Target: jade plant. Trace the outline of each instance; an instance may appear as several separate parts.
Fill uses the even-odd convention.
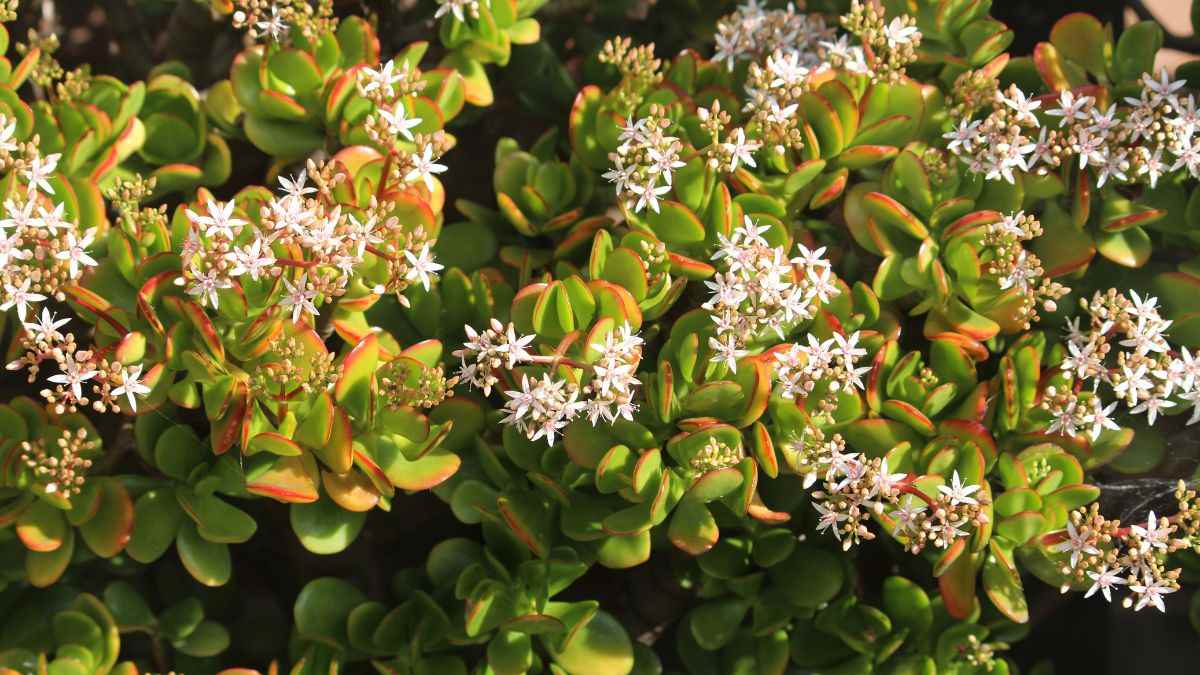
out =
[[[153,672],[642,675],[657,673],[1046,673],[1010,647],[1039,630],[1051,597],[1074,591],[1090,613],[1107,601],[1130,623],[1183,603],[1200,617],[1200,506],[1183,439],[1200,419],[1199,164],[1194,67],[1156,68],[1163,30],[1148,20],[1119,31],[1084,13],[1062,17],[1029,55],[1008,53],[1015,35],[980,2],[949,0],[710,3],[681,29],[691,36],[675,54],[621,35],[594,35],[613,13],[658,25],[695,4],[440,0],[363,14],[330,0],[215,0],[204,7],[230,68],[208,82],[184,59],[150,63],[128,83],[99,64],[73,65],[52,16],[20,43],[0,24],[0,338],[8,374],[0,432],[0,674]],[[29,9],[5,0],[0,17],[10,27]]]

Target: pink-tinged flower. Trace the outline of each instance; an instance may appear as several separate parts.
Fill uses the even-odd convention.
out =
[[[1093,580],[1093,584],[1083,596],[1087,599],[1099,591],[1107,601],[1111,602],[1111,592],[1114,586],[1128,584],[1127,580],[1121,575],[1125,568],[1119,566],[1111,569],[1106,563],[1097,570],[1087,572],[1087,576]]]
[[[432,155],[433,149],[431,145],[426,145],[422,154],[413,156],[413,168],[405,175],[404,180],[410,183],[419,180],[423,181],[428,190],[435,191],[434,175],[447,171],[447,166],[435,162]]]
[[[75,400],[82,400],[82,383],[95,377],[99,373],[94,370],[83,370],[73,358],[67,355],[61,373],[46,378],[51,382],[61,385],[70,390]]]
[[[404,278],[410,281],[419,280],[426,291],[430,289],[431,280],[444,266],[434,261],[429,245],[425,244],[417,254],[407,249],[402,252],[409,264],[409,269]]]
[[[965,504],[977,505],[979,501],[970,496],[982,488],[977,485],[964,485],[959,474],[956,469],[952,476],[951,486],[944,485],[938,486],[938,491],[948,497],[952,505]]]
[[[131,410],[136,413],[136,397],[149,395],[151,388],[141,382],[142,364],[134,366],[126,367],[121,374],[121,384],[111,390],[111,395],[115,397],[126,396]]]
[[[1054,546],[1052,550],[1059,552],[1070,552],[1070,568],[1078,567],[1079,559],[1084,555],[1099,555],[1100,551],[1095,545],[1095,536],[1088,531],[1079,531],[1069,519],[1066,526],[1067,536],[1064,541]]]
[[[20,285],[5,283],[4,287],[8,297],[4,303],[0,305],[0,310],[6,311],[14,305],[17,309],[18,318],[24,323],[28,307],[31,303],[43,301],[47,298],[42,294],[30,291],[31,279],[27,276]]]
[[[69,232],[67,236],[66,248],[54,255],[56,259],[68,261],[69,274],[72,279],[78,278],[80,273],[79,266],[95,266],[99,263],[86,252],[87,247],[91,245],[95,232],[94,230],[89,230],[82,239],[77,238],[74,232]]]
[[[317,292],[308,287],[307,272],[305,272],[294,286],[285,276],[282,280],[286,290],[285,295],[280,302],[280,306],[293,308],[291,314],[293,323],[298,322],[302,311],[317,317],[319,313],[313,302]]]

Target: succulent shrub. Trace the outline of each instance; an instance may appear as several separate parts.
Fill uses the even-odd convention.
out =
[[[1064,16],[1029,56],[1006,53],[1014,34],[979,1],[714,3],[685,28],[694,33],[674,55],[621,35],[593,35],[612,16],[677,17],[682,2],[555,5],[513,0],[441,0],[412,7],[436,42],[326,0],[217,0],[207,8],[238,42],[226,79],[201,83],[182,60],[150,64],[137,82],[59,63],[56,33],[35,31],[0,62],[0,322],[9,386],[0,423],[0,673],[279,672],[649,674],[653,673],[1019,673],[1008,647],[1033,631],[1042,589],[1164,612],[1199,574],[1200,499],[1165,451],[1200,416],[1198,212],[1200,165],[1191,68],[1155,70],[1163,30],[1149,21],[1115,32],[1084,13]],[[1129,510],[1114,500],[1144,485],[1146,498]],[[17,2],[5,1],[0,20],[18,19]],[[509,119],[518,105],[539,117]]]

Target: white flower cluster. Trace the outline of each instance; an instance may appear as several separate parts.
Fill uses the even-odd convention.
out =
[[[603,342],[589,345],[599,356],[590,364],[558,356],[541,356],[528,351],[535,337],[518,335],[513,324],[504,325],[492,318],[490,326],[480,332],[468,325],[464,327],[468,337],[462,348],[452,353],[460,359],[459,380],[482,390],[488,396],[504,374],[511,380],[515,369],[522,366],[573,367],[583,371],[582,384],[544,372],[539,379],[522,371],[519,389],[504,391],[506,415],[501,422],[513,426],[531,440],[545,439],[551,446],[562,428],[581,414],[585,414],[593,426],[603,419],[611,424],[619,418],[632,419],[637,407],[633,400],[641,382],[635,376],[642,354],[642,339],[626,324],[606,336]]]
[[[809,332],[807,345],[793,344],[786,350],[776,353],[776,375],[782,386],[781,396],[790,399],[807,398],[821,381],[828,381],[829,394],[835,397],[841,391],[865,388],[861,377],[871,370],[870,366],[855,367],[858,359],[866,355],[866,350],[857,346],[860,335],[856,330],[847,337],[837,332],[824,342]]]
[[[544,437],[549,445],[553,445],[556,434],[581,412],[588,404],[579,400],[580,390],[578,386],[564,379],[557,379],[546,373],[540,378],[531,379],[523,373],[521,377],[521,389],[503,392],[507,398],[504,408],[508,414],[501,420],[503,424],[513,425],[532,442]]]
[[[671,125],[669,120],[652,112],[650,116],[636,120],[629,119],[621,131],[619,138],[621,145],[609,156],[614,168],[603,174],[604,178],[615,185],[616,193],[628,209],[638,213],[648,206],[655,212],[660,212],[659,199],[672,189],[673,171],[685,165],[679,158],[683,147],[679,139],[664,132]]]
[[[259,224],[253,224],[236,216],[236,203],[207,200],[203,212],[188,208],[186,214],[191,225],[180,255],[184,263],[183,275],[175,280],[202,304],[218,308],[221,290],[233,288],[235,278],[253,280],[281,277],[285,293],[279,304],[290,312],[294,322],[304,314],[318,316],[316,304],[317,297],[332,298],[345,294],[356,269],[369,252],[387,261],[390,274],[389,282],[376,288],[375,292],[400,292],[414,282],[428,289],[442,266],[434,261],[423,228],[406,234],[396,218],[382,215],[387,210],[374,201],[361,218],[332,203],[325,191],[307,184],[307,170],[292,179],[280,177],[281,194],[263,205]],[[285,268],[302,270],[297,278],[284,272]]]
[[[1068,321],[1067,350],[1059,367],[1073,382],[1092,385],[1084,391],[1081,386],[1046,389],[1043,405],[1053,417],[1048,431],[1070,436],[1085,428],[1094,441],[1104,429],[1119,429],[1111,417],[1118,403],[1124,403],[1132,414],[1145,413],[1149,424],[1154,424],[1159,413],[1186,401],[1193,406],[1188,425],[1200,421],[1200,355],[1193,355],[1184,347],[1175,348],[1166,341],[1166,331],[1173,322],[1160,317],[1157,298],[1149,296],[1143,298],[1134,290],[1127,297],[1111,288],[1107,293],[1097,292],[1090,301],[1084,300],[1081,304],[1090,317],[1090,324],[1081,329],[1079,318]],[[1102,389],[1111,391],[1119,399],[1105,406],[1100,394]]]
[[[885,515],[893,524],[892,535],[903,542],[906,548],[915,555],[930,545],[945,550],[958,538],[969,535],[968,526],[979,527],[988,521],[983,507],[988,501],[980,485],[965,484],[956,470],[948,483],[940,486],[934,498],[927,496],[912,485],[913,476],[905,473],[891,473],[886,457],[869,459],[861,453],[847,452],[844,438],[839,433],[827,438],[818,427],[809,426],[803,429],[799,438],[782,444],[781,451],[790,468],[803,477],[803,488],[808,489],[820,480],[823,486],[812,494],[818,532],[831,531],[845,549],[875,536],[866,524],[872,515]]]
[[[480,6],[490,7],[490,0],[456,0],[436,0],[439,6],[434,15],[435,20],[448,14],[452,15],[458,22],[465,22],[468,16],[474,19],[478,19]]]
[[[1028,97],[1013,85],[1005,92],[996,91],[993,111],[985,120],[962,119],[958,128],[944,135],[949,140],[948,149],[962,158],[972,172],[984,173],[990,179],[1001,177],[1013,183],[1015,170],[1045,173],[1076,160],[1080,170],[1092,167],[1100,187],[1111,181],[1149,184],[1152,188],[1163,175],[1185,168],[1193,178],[1200,178],[1200,147],[1194,139],[1200,127],[1200,115],[1193,95],[1180,96],[1185,80],[1171,80],[1164,68],[1156,78],[1147,73],[1142,76],[1140,95],[1101,109],[1093,97],[1068,90],[1060,92],[1054,108],[1042,108],[1042,101]],[[1043,126],[1038,113],[1058,119],[1057,125]]]
[[[137,411],[137,398],[147,396],[151,390],[142,380],[143,364],[127,366],[115,361],[109,361],[95,351],[80,349],[73,334],[61,330],[71,319],[60,318],[43,306],[39,320],[23,322],[24,331],[19,335],[19,346],[25,351],[20,357],[7,364],[7,370],[14,371],[28,369],[28,382],[34,383],[45,361],[53,361],[60,372],[45,378],[56,387],[44,389],[39,393],[60,413],[73,411],[80,405],[90,405],[98,412],[120,412],[122,395],[126,398],[129,410],[133,412]],[[90,386],[90,391],[85,393],[84,386]]]
[[[987,225],[978,254],[986,276],[994,281],[1001,291],[1014,291],[1010,294],[1018,303],[1014,315],[1027,329],[1040,318],[1038,312],[1039,305],[1048,312],[1057,310],[1057,301],[1070,291],[1068,287],[1047,278],[1040,258],[1032,251],[1025,248],[1023,244],[1043,235],[1042,225],[1034,215],[1019,211],[1004,216],[998,221]]]
[[[0,228],[0,311],[15,308],[19,319],[24,322],[30,309],[50,297],[63,300],[62,288],[82,278],[86,268],[98,265],[87,250],[94,242],[95,230],[80,233],[78,225],[64,218],[64,202],[58,201],[51,181],[60,159],[59,153],[42,156],[34,143],[18,144],[14,138],[16,123],[0,113],[0,155],[8,158],[19,187],[4,200]]]
[[[532,363],[534,355],[527,351],[535,336],[518,336],[512,323],[505,326],[493,317],[488,328],[478,332],[471,325],[465,325],[464,329],[468,338],[461,349],[452,352],[453,356],[460,358],[459,379],[471,386],[482,389],[485,395],[490,395],[492,387],[499,383],[498,373],[504,370],[511,370],[522,364]]]
[[[583,388],[586,404],[586,412],[591,423],[595,425],[600,418],[612,423],[619,417],[632,421],[634,412],[637,407],[633,400],[640,382],[635,376],[641,357],[643,340],[634,332],[629,324],[624,324],[619,331],[611,331],[606,335],[603,343],[593,343],[590,348],[599,352],[599,356],[592,365],[592,377]]]
[[[708,340],[714,354],[711,361],[722,363],[736,373],[736,361],[746,354],[745,345],[764,330],[774,331],[782,340],[790,324],[814,317],[818,307],[841,293],[829,262],[823,258],[824,247],[813,250],[797,243],[799,255],[789,259],[783,247],[771,246],[762,235],[771,228],[758,225],[747,215],[743,223],[728,237],[719,234],[720,246],[711,258],[723,264],[724,270],[705,283],[713,295],[701,306],[710,312],[716,327],[716,335]]]
[[[364,68],[358,72],[357,91],[375,105],[365,122],[365,128],[370,138],[389,152],[388,166],[392,175],[384,177],[385,181],[394,178],[408,184],[423,184],[432,194],[437,186],[434,177],[447,171],[448,167],[438,161],[449,145],[444,132],[438,131],[431,134],[413,132],[425,120],[414,115],[409,101],[421,92],[425,85],[419,69],[410,67],[406,61],[398,68],[394,60],[390,59],[378,68]]]
[[[824,62],[823,43],[834,39],[835,29],[826,25],[823,16],[798,12],[792,2],[783,9],[764,9],[757,0],[748,0],[735,11],[718,22],[715,43],[716,48],[713,59],[717,63],[724,62],[731,71],[739,60],[758,61],[762,55],[774,55],[806,70],[820,68]]]
[[[1181,507],[1179,515],[1187,526],[1184,531],[1169,518],[1156,516],[1151,510],[1145,523],[1125,527],[1118,521],[1108,519],[1101,515],[1096,505],[1075,510],[1070,515],[1065,530],[1057,535],[1060,541],[1049,546],[1050,551],[1068,555],[1060,571],[1066,579],[1060,589],[1065,594],[1073,583],[1090,583],[1085,598],[1100,593],[1108,602],[1112,602],[1112,592],[1123,585],[1130,593],[1122,602],[1123,606],[1138,611],[1149,606],[1165,612],[1164,596],[1179,590],[1180,569],[1166,570],[1165,565],[1167,555],[1176,551],[1192,548],[1188,534],[1196,524],[1195,492],[1188,490],[1181,480],[1175,492]]]

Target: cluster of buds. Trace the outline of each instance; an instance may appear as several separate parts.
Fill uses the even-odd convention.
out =
[[[747,98],[742,110],[749,116],[747,124],[766,145],[781,155],[789,150],[798,151],[804,147],[804,134],[801,116],[797,114],[802,96],[811,89],[810,75],[818,66],[811,67],[800,64],[800,54],[793,52],[789,56],[780,51],[767,57],[764,64],[752,63],[748,70],[745,89]]]
[[[958,660],[975,668],[990,672],[994,670],[997,657],[996,652],[1008,650],[1010,645],[1004,642],[983,642],[976,635],[972,634],[967,636],[967,643],[959,647]]]
[[[662,61],[654,56],[655,45],[651,43],[634,47],[629,37],[618,37],[606,41],[597,57],[601,63],[609,64],[616,67],[622,79],[612,93],[618,104],[618,110],[629,117],[640,104],[642,94],[663,80]]]
[[[31,27],[27,32],[27,39],[25,43],[16,43],[14,47],[16,52],[23,57],[27,57],[32,54],[35,59],[32,69],[27,78],[33,83],[44,90],[52,91],[55,84],[64,78],[66,73],[54,55],[62,45],[56,32],[50,31],[40,32]]]
[[[379,399],[385,409],[392,410],[408,407],[429,409],[437,405],[447,398],[458,381],[458,377],[447,378],[441,366],[429,367],[414,360],[397,358],[382,365],[378,373]]]
[[[834,457],[839,457],[845,455],[845,440],[839,433],[827,438],[820,428],[814,425],[805,425],[798,438],[791,439],[781,444],[782,453],[789,467],[796,473],[802,476],[804,489],[810,489],[822,475],[826,475],[832,465]]]
[[[1100,513],[1097,504],[1071,512],[1065,530],[1047,536],[1050,550],[1066,557],[1060,570],[1065,578],[1061,590],[1066,593],[1073,584],[1090,585],[1084,597],[1100,593],[1107,601],[1112,602],[1112,592],[1120,586],[1125,586],[1130,594],[1123,599],[1122,606],[1138,611],[1150,605],[1165,612],[1163,596],[1179,590],[1180,569],[1167,570],[1165,566],[1167,554],[1193,548],[1193,539],[1200,521],[1200,503],[1196,499],[1196,493],[1180,481],[1175,492],[1180,511],[1175,517],[1182,525],[1176,525],[1171,518],[1157,517],[1152,510],[1144,524],[1123,527],[1120,521],[1108,519]]]
[[[635,120],[630,118],[619,134],[621,145],[608,157],[615,167],[603,174],[604,178],[613,183],[618,197],[627,209],[638,213],[648,206],[655,212],[660,212],[659,199],[672,189],[673,172],[685,164],[679,159],[684,146],[679,139],[666,133],[672,123],[657,105],[652,105],[648,116]]]
[[[253,394],[281,400],[289,399],[299,391],[307,395],[331,390],[338,378],[338,370],[334,364],[336,355],[331,352],[315,356],[301,338],[281,332],[271,340],[266,359],[250,369],[250,386]]]
[[[487,396],[504,376],[506,382],[516,382],[514,369],[521,367],[520,389],[504,390],[506,415],[501,422],[513,426],[531,440],[545,439],[552,446],[559,431],[575,418],[585,414],[593,426],[602,419],[610,423],[619,418],[631,419],[636,406],[633,401],[640,383],[635,376],[642,352],[642,341],[627,324],[607,336],[604,342],[590,345],[589,349],[599,353],[594,362],[586,363],[559,355],[537,355],[528,350],[535,336],[519,336],[511,323],[506,326],[493,318],[490,326],[481,332],[465,325],[468,340],[461,349],[452,352],[461,362],[457,380],[482,389]],[[579,381],[556,377],[551,373],[559,366],[577,369],[584,375]],[[540,377],[524,372],[524,367],[547,367]]]
[[[150,393],[151,389],[142,382],[142,364],[128,366],[115,361],[110,361],[101,354],[88,350],[79,349],[74,334],[59,330],[69,322],[68,318],[59,319],[45,307],[37,321],[23,322],[23,329],[18,338],[18,345],[25,353],[6,365],[9,371],[28,369],[28,383],[36,382],[43,361],[54,360],[59,372],[46,378],[55,387],[42,389],[40,393],[52,407],[56,414],[75,412],[79,406],[90,406],[98,412],[122,412],[121,396],[125,396],[130,411],[136,412],[136,399]],[[85,383],[91,388],[85,393]]]
[[[309,43],[315,43],[321,34],[335,30],[338,23],[333,11],[333,0],[317,0],[314,6],[309,0],[234,0],[233,25],[237,28],[245,28],[251,40],[268,40],[280,43],[287,41],[293,29],[298,30]]]
[[[895,16],[889,23],[874,2],[854,0],[849,12],[840,19],[842,27],[860,40],[865,61],[865,67],[874,81],[898,82],[904,77],[906,66],[917,59],[917,51],[922,37],[913,18],[908,15]],[[851,62],[846,56],[856,57],[856,54],[843,56],[840,49],[836,51],[843,62]]]
[[[152,198],[157,182],[154,177],[147,178],[135,177],[117,179],[113,185],[104,190],[104,196],[117,215],[116,224],[135,241],[141,241],[147,233],[165,232],[169,229],[166,203],[155,207],[142,206],[143,202],[148,201]]]
[[[839,393],[865,388],[861,377],[871,370],[869,366],[856,367],[857,360],[866,355],[866,350],[857,345],[860,336],[857,331],[847,336],[837,333],[823,342],[809,332],[807,345],[794,343],[787,349],[776,353],[776,375],[781,385],[781,395],[788,399],[807,399],[820,383],[825,383],[825,394],[814,412],[831,415],[837,405]]]
[[[689,463],[691,468],[699,474],[702,474],[735,466],[739,464],[745,456],[744,451],[740,445],[731,446],[713,436],[691,459]]]
[[[713,59],[716,63],[724,62],[731,71],[739,61],[758,62],[763,56],[775,54],[809,69],[817,69],[825,58],[818,45],[834,38],[835,30],[828,26],[821,15],[798,12],[792,2],[782,9],[765,9],[752,0],[718,21],[715,36],[715,51]]]
[[[1094,440],[1104,428],[1118,429],[1110,417],[1118,402],[1123,402],[1132,414],[1145,413],[1149,424],[1154,424],[1160,412],[1175,407],[1181,401],[1192,403],[1193,411],[1189,424],[1200,421],[1200,357],[1194,356],[1184,347],[1175,349],[1167,342],[1165,332],[1172,322],[1161,317],[1155,296],[1140,297],[1135,290],[1127,297],[1113,288],[1105,292],[1096,292],[1090,300],[1084,298],[1079,302],[1091,321],[1081,329],[1079,317],[1069,321],[1066,335],[1068,352],[1059,366],[1073,386],[1058,388],[1048,387],[1042,405],[1052,415],[1051,432],[1074,436],[1079,427],[1091,425],[1091,435]],[[1111,391],[1119,400],[1105,406],[1100,397],[1102,387]],[[1091,383],[1090,392],[1083,390],[1086,383]]]
[[[716,326],[715,335],[708,344],[714,353],[712,361],[724,364],[736,373],[736,361],[747,353],[745,349],[748,342],[762,332],[773,331],[782,339],[790,326],[815,316],[818,307],[840,293],[829,262],[823,258],[824,247],[812,250],[798,243],[799,255],[789,259],[784,248],[770,245],[763,235],[770,227],[758,225],[747,215],[743,224],[729,237],[719,234],[720,246],[711,259],[722,262],[724,269],[704,284],[712,291],[712,297],[701,306],[710,312]]]
[[[741,165],[753,168],[758,167],[753,154],[763,146],[761,142],[748,138],[743,127],[730,130],[732,120],[728,112],[722,110],[719,99],[714,101],[710,108],[699,108],[697,112],[702,128],[708,133],[712,140],[710,144],[701,150],[701,154],[707,158],[707,164],[711,170],[723,173],[732,173]]]
[[[1036,217],[1023,211],[1005,216],[999,221],[988,225],[983,240],[985,248],[981,257],[985,273],[995,280],[1001,290],[1015,289],[1022,303],[1016,316],[1023,322],[1026,330],[1039,319],[1037,308],[1040,304],[1048,313],[1056,310],[1056,301],[1069,292],[1069,288],[1046,277],[1040,260],[1036,254],[1024,248],[1022,244],[1042,235],[1042,227]]]
[[[468,16],[472,19],[478,19],[481,0],[436,0],[439,6],[434,15],[435,20],[450,13],[458,22],[465,22]],[[490,6],[490,0],[482,0],[483,6]]]
[[[48,451],[46,441],[42,439],[22,442],[20,460],[29,470],[34,481],[40,484],[46,494],[60,495],[69,499],[80,492],[86,480],[86,474],[92,465],[92,460],[87,456],[95,454],[100,445],[99,439],[89,439],[87,431],[82,427],[75,431],[64,430],[54,444],[54,448]]]
[[[998,73],[992,68],[983,67],[962,72],[955,80],[950,90],[948,103],[951,103],[948,112],[951,119],[969,119],[978,111],[992,102],[999,87]]]

